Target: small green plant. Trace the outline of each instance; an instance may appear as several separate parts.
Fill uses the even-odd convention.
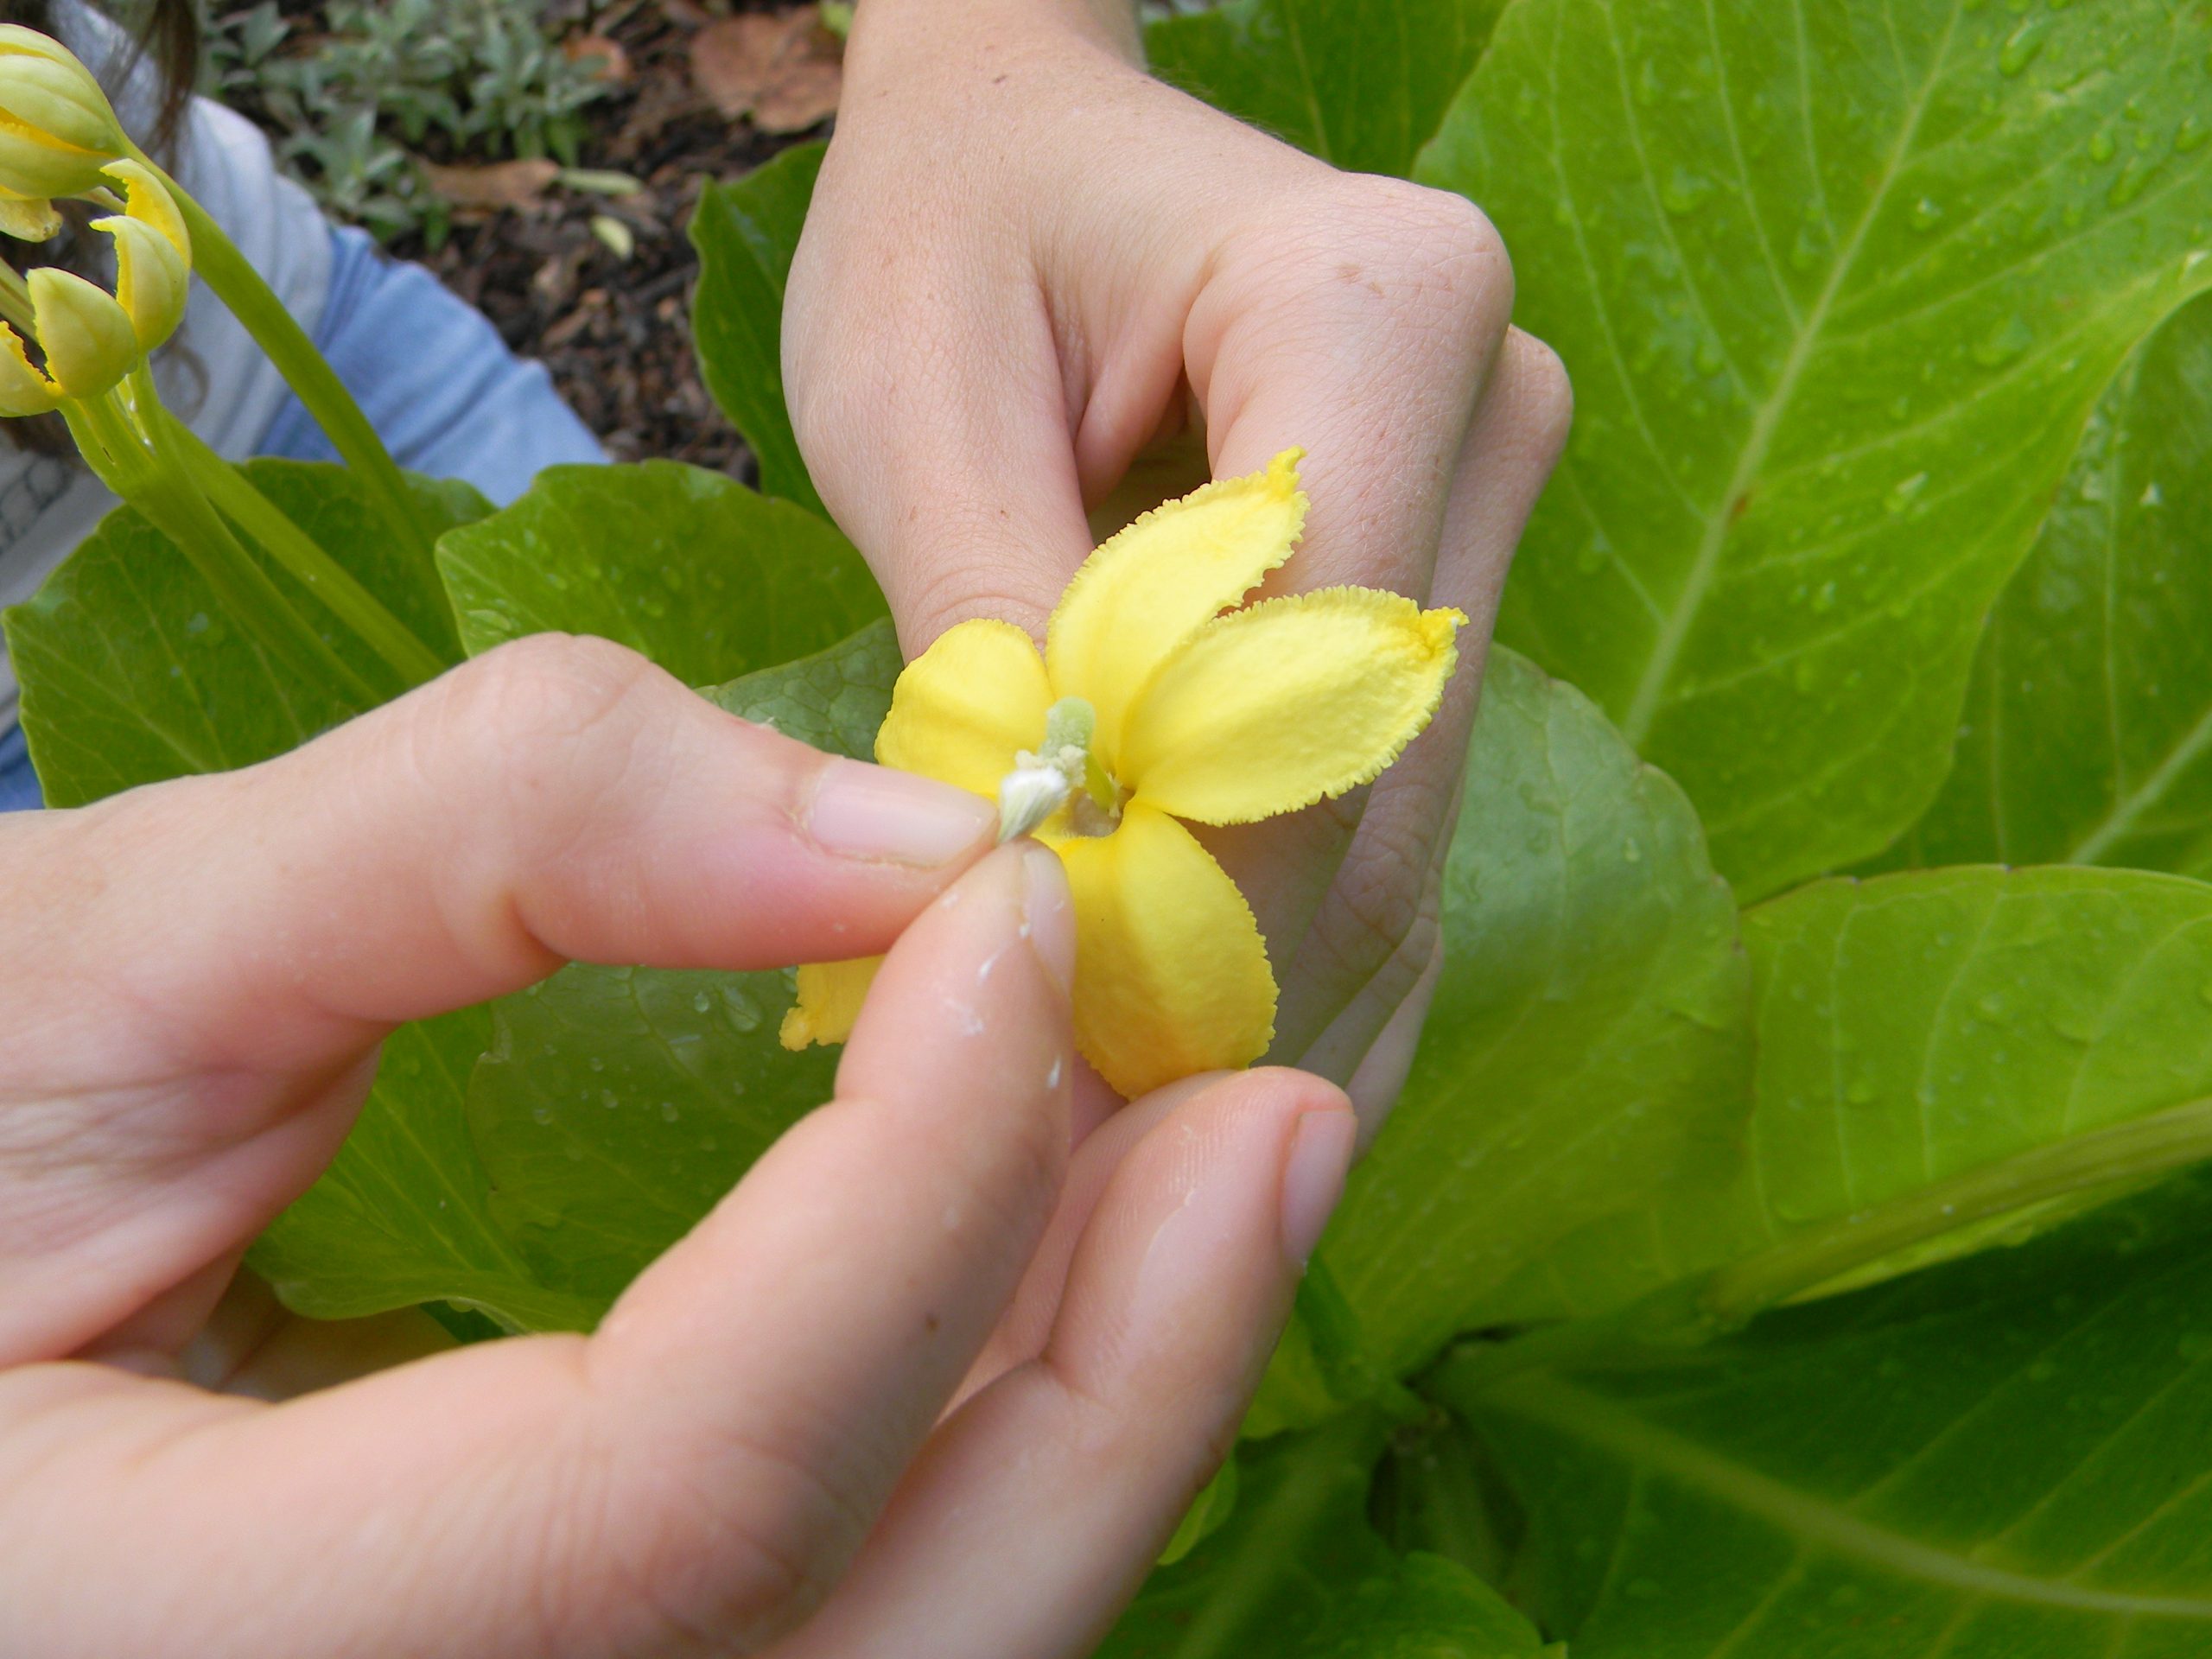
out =
[[[270,0],[218,17],[211,26],[203,90],[264,116],[282,131],[279,156],[334,216],[364,226],[385,241],[419,229],[435,240],[443,230],[443,206],[422,177],[416,157],[426,149],[441,160],[480,162],[550,157],[574,167],[585,130],[583,111],[607,92],[600,59],[569,57],[549,33],[545,0],[334,0],[321,10],[322,30],[305,32]]]

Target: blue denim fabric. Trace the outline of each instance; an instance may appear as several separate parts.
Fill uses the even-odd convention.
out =
[[[19,727],[0,731],[0,811],[24,810],[39,807],[42,803],[39,785],[29,758],[22,732]]]
[[[402,466],[429,475],[464,479],[499,505],[521,494],[538,469],[558,462],[602,462],[605,455],[588,430],[559,397],[543,366],[513,356],[491,323],[419,265],[385,259],[365,232],[334,226],[330,286],[315,340]],[[292,459],[333,461],[337,454],[296,397],[287,397],[272,423],[258,453]],[[42,801],[19,728],[0,733],[0,811],[37,807]]]
[[[419,265],[385,259],[365,233],[351,226],[334,229],[331,279],[315,341],[402,466],[427,474],[466,480],[499,505],[519,496],[539,469],[558,462],[601,462],[606,457],[593,435],[560,399],[543,365],[514,357],[491,323]],[[296,397],[285,399],[263,442],[262,454],[302,460],[335,460],[335,452]]]

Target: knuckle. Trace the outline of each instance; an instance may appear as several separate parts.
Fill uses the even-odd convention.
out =
[[[1365,213],[1355,219],[1367,242],[1406,279],[1436,295],[1463,324],[1486,334],[1502,335],[1510,315],[1515,288],[1511,264],[1503,240],[1486,215],[1465,196],[1395,180],[1362,180],[1370,200]]]
[[[664,1648],[721,1653],[734,1640],[744,1651],[789,1631],[822,1605],[866,1529],[866,1521],[801,1457],[776,1452],[766,1441],[725,1428],[708,1446],[669,1446],[646,1459],[623,1452],[632,1472],[598,1508],[610,1591],[658,1627]]]
[[[504,754],[528,754],[549,746],[565,747],[601,730],[658,672],[645,658],[611,641],[584,636],[536,634],[499,646],[448,676],[441,722],[472,745],[491,742]]]
[[[1033,564],[1033,556],[1021,552],[1002,522],[979,507],[971,513],[942,519],[931,527],[931,544],[914,548],[914,557],[899,561],[904,569],[915,572],[899,597],[898,616],[902,644],[912,657],[961,622],[982,618],[1009,621],[1040,637],[1050,605],[1037,594],[1021,592],[1008,576]],[[1049,578],[1056,584],[1065,580],[1065,572],[1055,572]]]
[[[501,842],[550,857],[610,798],[617,798],[649,748],[651,715],[647,695],[665,678],[646,658],[609,640],[543,633],[504,645],[448,675],[432,716],[417,737],[416,771],[448,798],[474,800],[509,832]]]

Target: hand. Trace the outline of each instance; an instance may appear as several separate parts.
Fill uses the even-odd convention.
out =
[[[1070,916],[1058,861],[1026,842],[993,853],[990,809],[955,790],[818,753],[723,715],[615,646],[541,638],[503,649],[274,763],[0,825],[0,1652],[73,1656],[605,1656],[771,1650],[779,1656],[1085,1652],[1227,1443],[1350,1156],[1352,1120],[1336,1090],[1291,1072],[1197,1082],[1141,1109],[1159,1123],[1109,1167],[1086,1154],[1096,1211],[1049,1274],[1050,1332],[946,1412],[1036,1254],[1068,1155]],[[256,1230],[309,1183],[343,1137],[392,1026],[520,988],[572,958],[741,969],[864,948],[891,952],[838,1073],[837,1097],[789,1132],[712,1214],[635,1282],[594,1336],[518,1338],[438,1354],[280,1404],[202,1390],[184,1376],[256,1382],[238,1351],[267,1334],[223,1288]],[[273,1344],[300,1360],[304,1325]]]
[[[1564,439],[1569,397],[1557,359],[1509,325],[1511,274],[1497,233],[1465,199],[1389,179],[1342,175],[1145,76],[1126,0],[868,0],[849,42],[844,99],[786,294],[785,367],[798,436],[826,503],[876,568],[911,658],[960,620],[1000,615],[1037,632],[1095,538],[1084,516],[1194,403],[1214,476],[1255,472],[1282,448],[1302,444],[1312,512],[1287,589],[1360,582],[1465,611],[1461,677],[1433,728],[1371,791],[1286,820],[1205,836],[1258,912],[1281,987],[1274,1056],[1348,1083],[1370,1130],[1403,1078],[1437,954],[1439,884],[1484,645],[1513,544]]]

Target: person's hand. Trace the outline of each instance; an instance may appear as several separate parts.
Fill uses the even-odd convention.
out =
[[[1002,616],[1037,632],[1095,538],[1085,520],[1142,450],[1198,409],[1213,476],[1247,474],[1298,444],[1313,510],[1286,590],[1359,582],[1466,612],[1461,676],[1433,726],[1368,794],[1207,839],[1255,905],[1281,984],[1274,1057],[1348,1082],[1370,1128],[1403,1079],[1438,947],[1438,886],[1484,645],[1511,550],[1564,437],[1569,405],[1564,374],[1548,349],[1508,327],[1513,289],[1505,251],[1484,218],[1464,199],[1393,180],[1341,174],[1148,78],[1139,69],[1128,0],[865,0],[849,42],[844,97],[786,293],[784,372],[799,442],[825,503],[868,557],[887,593],[910,659],[957,621]]]
[[[0,825],[0,1653],[87,1657],[524,1655],[1045,1656],[1086,1652],[1226,1446],[1349,1158],[1353,1120],[1340,1093],[1296,1072],[1189,1083],[1138,1109],[1134,1146],[1081,1153],[1076,1200],[1058,1204],[1069,1141],[1071,914],[1058,860],[1027,842],[991,853],[992,811],[958,791],[819,753],[725,715],[615,646],[543,639],[507,647],[278,761]],[[194,1385],[266,1373],[244,1351],[268,1332],[225,1287],[251,1236],[310,1182],[344,1135],[392,1026],[520,988],[571,958],[739,969],[887,947],[891,953],[839,1070],[836,1097],[786,1134],[700,1226],[639,1279],[594,1336],[518,1338],[438,1354],[278,1404]],[[976,1361],[1025,1274],[1049,1310],[1020,1351]],[[1032,1263],[1057,1202],[1061,1229],[1041,1276]],[[275,1342],[296,1372],[305,1322]]]

